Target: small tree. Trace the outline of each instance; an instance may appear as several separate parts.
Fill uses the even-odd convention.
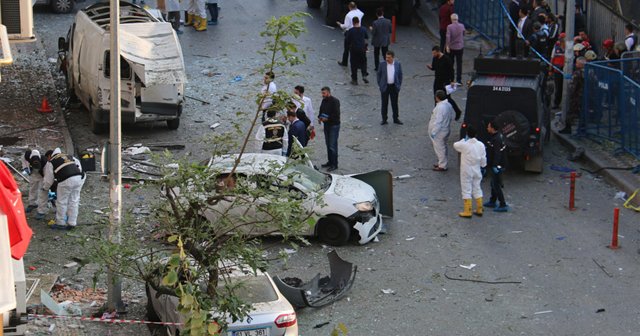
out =
[[[292,173],[291,166],[302,163],[291,161],[284,165],[266,164],[264,169],[269,172],[257,179],[236,173],[260,115],[262,103],[268,97],[262,93],[257,96],[255,113],[251,114],[250,126],[239,144],[233,140],[242,135],[243,125],[235,123],[232,131],[210,138],[212,160],[198,163],[189,162],[189,157],[177,160],[167,152],[162,159],[163,162],[179,161],[179,169],[168,172],[161,182],[163,198],[155,212],[160,224],[159,228],[168,238],[165,245],[155,247],[141,246],[139,238],[132,234],[120,246],[103,241],[93,250],[92,259],[104,267],[116,268],[121,275],[141,279],[160,293],[178,296],[179,310],[186,319],[182,335],[218,335],[225,327],[225,316],[230,316],[234,321],[246,317],[252,307],[237,298],[238,286],[229,282],[224,269],[237,262],[254,273],[268,266],[260,238],[277,232],[294,247],[300,242],[307,243],[300,235],[314,223],[310,210],[305,205],[307,200],[289,188],[298,176]],[[265,29],[260,35],[268,39],[261,53],[270,60],[259,72],[280,71],[301,63],[305,56],[290,39],[298,38],[305,30],[303,19],[307,14],[296,13],[268,20]],[[286,102],[292,99],[288,94],[280,91],[270,97],[274,102],[270,109],[283,110]],[[228,156],[238,149],[238,156]],[[217,312],[217,316],[210,315],[212,310]],[[217,323],[210,322],[217,317]],[[278,257],[286,257],[285,252]]]

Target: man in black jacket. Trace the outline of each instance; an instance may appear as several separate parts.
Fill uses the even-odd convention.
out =
[[[501,132],[500,132],[495,128],[494,121],[490,121],[487,126],[487,131],[490,137],[486,144],[487,162],[487,167],[490,171],[491,177],[491,196],[488,202],[484,203],[484,207],[493,208],[495,212],[507,212],[508,208],[502,190],[502,173],[504,169],[504,151],[506,147],[504,143],[504,138]],[[499,200],[499,205],[495,203]]]
[[[321,90],[323,99],[320,106],[318,119],[320,123],[324,123],[324,133],[328,159],[327,163],[320,165],[324,168],[326,168],[330,172],[336,170],[338,167],[338,140],[340,128],[340,101],[336,98],[332,96],[330,88],[325,86]]]
[[[357,85],[357,72],[359,68],[361,70],[364,82],[368,83],[366,77],[368,74],[366,68],[366,53],[368,36],[367,29],[360,26],[360,21],[357,16],[352,19],[353,27],[347,31],[345,35],[346,43],[349,48],[351,67],[351,84]]]
[[[454,83],[454,72],[452,60],[442,52],[439,46],[434,46],[432,49],[432,64],[428,64],[427,68],[435,72],[435,77],[433,86],[434,100],[435,102],[435,95],[438,90],[441,90],[447,93],[445,86]],[[453,108],[455,112],[455,120],[458,121],[461,115],[461,110],[448,93],[446,98]]]

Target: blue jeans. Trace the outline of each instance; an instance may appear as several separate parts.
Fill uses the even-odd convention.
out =
[[[331,167],[338,167],[338,139],[339,135],[340,125],[326,125],[325,123],[324,128],[325,143],[326,145],[328,158],[328,162]]]
[[[506,204],[502,189],[502,185],[503,187],[501,176],[501,172],[497,174],[491,171],[491,183],[490,181],[491,189],[491,194],[490,201],[494,203],[499,200],[499,206],[506,206]]]

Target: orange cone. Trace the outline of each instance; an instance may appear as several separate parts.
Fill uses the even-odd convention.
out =
[[[47,98],[45,97],[44,96],[42,100],[41,107],[36,109],[42,113],[49,113],[53,112],[53,110],[49,104]]]

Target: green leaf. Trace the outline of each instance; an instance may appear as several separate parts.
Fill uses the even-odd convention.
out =
[[[178,235],[172,235],[168,237],[167,240],[169,243],[173,243],[174,242],[178,239]]]
[[[162,284],[166,286],[173,286],[177,283],[178,279],[178,275],[176,271],[172,270],[162,279]]]
[[[188,294],[184,294],[181,298],[180,303],[185,307],[190,307],[192,306],[194,302],[194,298],[192,295]]]

